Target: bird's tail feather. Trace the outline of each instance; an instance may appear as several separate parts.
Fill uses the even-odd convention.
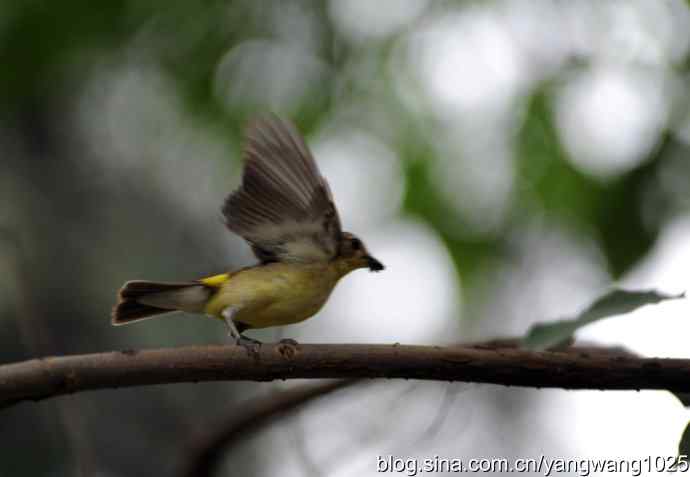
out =
[[[154,317],[158,315],[175,311],[201,312],[212,294],[212,288],[198,282],[189,282],[173,283],[142,281],[128,281],[119,292],[119,301],[112,311],[112,325],[122,325]]]

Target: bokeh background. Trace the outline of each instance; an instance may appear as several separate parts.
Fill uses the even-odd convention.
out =
[[[296,121],[332,186],[345,228],[360,235],[388,268],[382,274],[355,273],[342,282],[321,314],[301,325],[252,334],[267,341],[287,336],[305,342],[358,342],[447,343],[522,335],[532,323],[567,316],[580,310],[612,284],[677,292],[690,288],[690,116],[688,107],[690,11],[683,0],[493,0],[471,1],[381,0],[190,2],[111,0],[107,2],[26,0],[0,3],[0,358],[9,363],[30,357],[226,341],[222,324],[182,315],[115,329],[108,318],[118,288],[126,279],[183,280],[220,272],[254,262],[246,245],[223,228],[219,205],[240,180],[242,130],[248,118],[271,111]],[[478,385],[386,381],[347,390],[253,435],[229,452],[219,475],[348,476],[375,475],[376,455],[470,457],[606,456],[673,455],[690,414],[668,393],[538,391]],[[294,383],[207,383],[92,392],[39,403],[25,403],[0,413],[0,476],[102,475],[106,476],[171,475],[183,462],[191,442],[254,396],[267,396]],[[621,345],[644,355],[690,357],[687,301],[679,300],[593,325],[578,335],[588,341]]]

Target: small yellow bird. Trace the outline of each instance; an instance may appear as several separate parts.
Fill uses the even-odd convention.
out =
[[[250,245],[260,264],[193,281],[170,283],[143,281],[128,281],[119,291],[119,301],[112,312],[112,325],[123,325],[174,311],[182,311],[204,314],[223,320],[226,324],[230,335],[239,343],[255,342],[241,334],[245,330],[297,323],[315,315],[325,303],[339,279],[355,269],[368,268],[372,271],[384,270],[384,266],[369,254],[363,243],[352,234],[342,231],[338,214],[327,182],[320,172],[305,142],[292,124],[276,117],[268,117],[249,123],[243,152],[244,168],[241,187],[226,198],[222,211],[228,229],[244,238]]]

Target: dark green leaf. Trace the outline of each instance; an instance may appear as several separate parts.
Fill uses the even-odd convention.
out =
[[[678,456],[683,455],[687,456],[690,455],[690,422],[686,426],[679,442],[678,449]]]
[[[684,407],[690,407],[690,393],[685,393],[673,392],[672,394],[681,402]]]
[[[683,298],[685,294],[673,295],[665,294],[654,291],[630,291],[615,289],[593,302],[586,310],[574,318],[547,323],[537,324],[530,329],[523,340],[523,346],[530,349],[539,350],[555,347],[570,340],[575,332],[580,328],[588,324],[601,319],[631,312],[644,305],[655,304],[665,300]]]

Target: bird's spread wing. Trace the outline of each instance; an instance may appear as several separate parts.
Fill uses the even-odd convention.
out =
[[[228,228],[249,242],[258,258],[264,263],[273,261],[294,262],[327,261],[336,255],[341,234],[340,221],[326,179],[322,177],[310,152],[304,141],[293,125],[276,117],[269,117],[252,122],[247,130],[244,157],[245,164],[241,187],[226,198],[222,211]]]

